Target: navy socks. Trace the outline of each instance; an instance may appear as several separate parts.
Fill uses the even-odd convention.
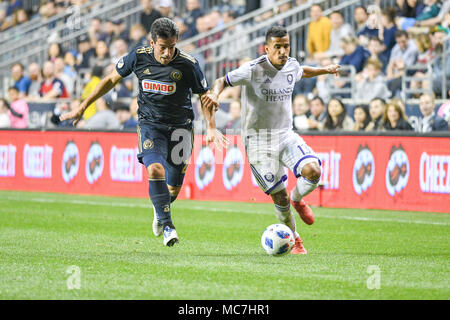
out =
[[[149,179],[149,194],[152,202],[156,210],[157,217],[160,224],[165,227],[167,225],[174,228],[171,217],[170,205],[171,201],[171,196],[168,189],[165,179]]]

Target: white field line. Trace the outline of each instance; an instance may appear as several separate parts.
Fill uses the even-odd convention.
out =
[[[151,207],[150,203],[146,204],[114,202],[109,202],[86,200],[78,200],[74,199],[68,200],[48,199],[42,198],[26,198],[26,199],[15,197],[10,197],[0,197],[0,200],[21,201],[27,201],[43,203],[64,203],[99,206],[125,207],[132,208],[143,208],[150,209]],[[438,225],[442,225],[446,226],[450,225],[449,223],[441,222],[414,220],[395,219],[349,216],[341,214],[335,216],[319,214],[318,218],[336,219],[377,222],[387,222],[402,223],[415,224]],[[230,209],[207,208],[200,206],[181,206],[177,205],[177,208],[195,210],[206,210],[214,212],[227,212],[234,213],[257,214],[275,214],[271,212],[261,211],[256,210],[256,211]]]

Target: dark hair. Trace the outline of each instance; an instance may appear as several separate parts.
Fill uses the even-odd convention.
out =
[[[345,118],[347,114],[347,111],[345,106],[342,102],[342,101],[337,98],[330,98],[332,99],[328,102],[328,106],[329,105],[332,100],[337,101],[341,106],[343,110],[341,114],[339,114],[338,119],[336,126],[333,122],[330,113],[329,115],[328,107],[327,108],[326,119],[324,124],[324,128],[327,129],[331,130],[338,129],[342,129],[342,125]]]
[[[103,74],[103,67],[99,65],[95,65],[92,70],[92,76],[95,76],[101,78]]]
[[[310,102],[311,102],[315,100],[319,100],[320,101],[322,105],[326,105],[325,104],[322,98],[318,96],[314,96],[311,100],[310,98]]]
[[[338,14],[339,15],[343,18],[343,16],[342,12],[341,12],[337,10],[336,10],[332,12],[331,11],[330,16],[334,14]]]
[[[177,25],[171,19],[164,17],[155,20],[151,26],[150,31],[151,37],[154,42],[156,42],[158,37],[160,38],[167,39],[174,37],[178,39],[179,33],[179,31]]]
[[[266,43],[273,37],[283,37],[287,35],[288,34],[286,28],[282,26],[272,26],[266,33]]]
[[[367,105],[358,105],[354,107],[353,113],[355,113],[356,109],[362,109],[366,117],[365,118],[363,124],[363,128],[362,126],[361,130],[364,130],[367,126],[371,120],[370,114]]]
[[[383,10],[382,13],[384,15],[388,18],[389,22],[394,23],[395,23],[395,20],[397,13],[395,8],[387,8]]]
[[[366,14],[367,15],[368,14],[367,10],[365,6],[360,5],[360,6],[355,7],[354,11],[356,11],[356,9],[363,9],[363,10]]]
[[[19,92],[18,88],[14,86],[12,86],[8,88],[8,91],[12,90],[16,90],[14,91]]]
[[[397,30],[395,34],[395,38],[399,38],[403,36],[407,37],[405,38],[409,38],[409,37],[408,33],[404,30]]]
[[[369,41],[376,41],[381,44],[383,43],[379,37],[375,36],[371,36],[369,39]]]
[[[385,99],[378,97],[376,97],[372,99],[369,104],[373,102],[373,101],[377,101],[377,100],[381,102],[385,107],[387,103]]]

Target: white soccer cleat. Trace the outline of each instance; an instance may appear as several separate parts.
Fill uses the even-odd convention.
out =
[[[175,229],[168,226],[167,225],[164,229],[164,242],[163,240],[164,245],[172,247],[170,246],[172,246],[179,241],[176,230]]]
[[[156,237],[158,237],[162,235],[163,233],[163,226],[159,224],[157,216],[155,207],[153,206],[154,217],[153,222],[153,226],[152,224],[153,230],[153,232]]]

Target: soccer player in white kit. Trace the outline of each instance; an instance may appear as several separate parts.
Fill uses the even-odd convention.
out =
[[[335,74],[339,71],[340,65],[332,65],[322,68],[301,66],[297,60],[289,57],[290,48],[289,35],[284,27],[275,26],[270,28],[266,34],[266,42],[265,49],[267,54],[245,64],[215,81],[210,93],[203,95],[201,99],[205,106],[214,107],[216,111],[219,106],[218,97],[226,86],[242,86],[242,109],[241,114],[242,128],[241,132],[252,172],[262,190],[273,198],[277,217],[280,222],[287,225],[293,232],[295,236],[295,244],[290,253],[295,254],[307,254],[296,228],[295,219],[290,209],[290,198],[294,207],[306,224],[312,224],[314,220],[313,212],[303,199],[317,187],[321,174],[321,166],[320,159],[298,134],[293,131],[292,100],[292,95],[295,83],[303,77],[312,77],[324,74]],[[287,179],[284,168],[290,169],[298,179],[296,186],[291,192],[290,197],[283,182]]]

